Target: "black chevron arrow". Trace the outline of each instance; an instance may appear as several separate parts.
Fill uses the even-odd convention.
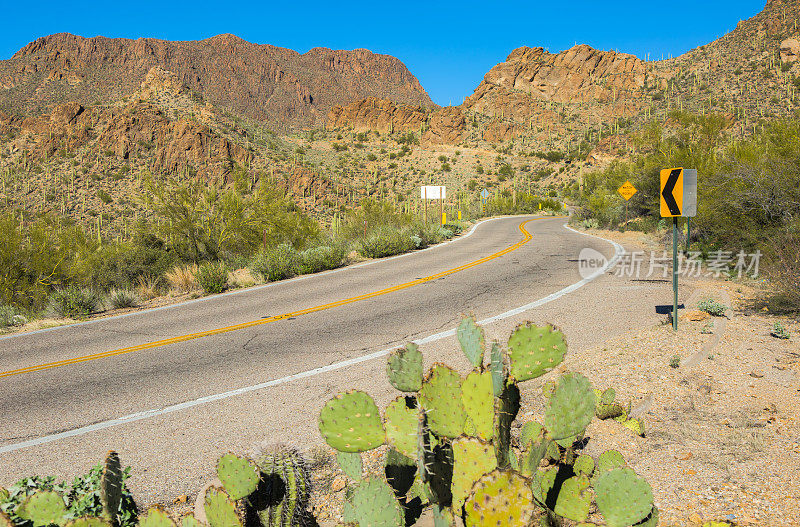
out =
[[[664,201],[669,209],[671,214],[676,216],[681,214],[681,211],[674,197],[673,192],[677,182],[683,169],[672,169],[662,193]]]

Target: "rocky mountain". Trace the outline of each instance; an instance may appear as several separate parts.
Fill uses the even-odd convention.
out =
[[[435,106],[419,82],[397,58],[360,49],[350,51],[315,48],[303,54],[285,48],[251,43],[228,33],[199,41],[173,42],[149,38],[135,40],[99,37],[87,38],[63,33],[40,38],[24,47],[8,60],[0,61],[0,110],[23,115],[45,113],[52,106],[66,102],[77,102],[85,107],[113,103],[134,93],[150,69],[157,66],[174,73],[180,82],[202,99],[231,112],[267,123],[273,129],[279,131],[322,126],[329,110],[334,106],[370,96],[381,97],[395,102],[431,107]]]
[[[769,0],[761,13],[738,24],[735,30],[715,41],[675,58],[654,61],[644,60],[629,54],[597,50],[583,44],[558,53],[550,53],[541,48],[522,47],[512,51],[505,60],[491,69],[472,94],[458,108],[429,111],[424,119],[418,115],[412,123],[386,115],[386,109],[356,101],[345,107],[334,107],[328,115],[328,126],[358,128],[371,127],[373,122],[395,122],[400,129],[430,129],[443,111],[450,114],[449,122],[461,127],[450,131],[445,140],[455,144],[470,145],[514,141],[538,150],[558,149],[568,153],[576,150],[586,155],[590,149],[615,147],[621,142],[613,138],[655,118],[666,119],[671,110],[685,110],[699,113],[712,112],[727,115],[735,125],[730,128],[733,133],[746,134],[763,119],[790,114],[800,107],[796,92],[800,87],[800,40],[797,23],[800,18],[800,0]],[[461,112],[463,119],[452,120],[453,112]]]

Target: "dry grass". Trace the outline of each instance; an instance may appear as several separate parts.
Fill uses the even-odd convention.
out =
[[[231,289],[238,288],[243,288],[252,286],[262,282],[261,280],[257,280],[250,271],[249,269],[244,268],[228,272],[228,284]]]
[[[162,287],[158,279],[149,277],[142,276],[137,281],[136,288],[136,293],[138,297],[144,300],[149,300],[161,296]]]
[[[196,278],[199,267],[195,264],[185,264],[176,266],[166,273],[165,277],[172,290],[178,293],[188,293],[198,288],[198,284]]]

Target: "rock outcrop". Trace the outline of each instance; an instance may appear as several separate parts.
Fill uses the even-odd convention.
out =
[[[99,37],[88,38],[62,33],[41,38],[25,46],[10,59],[0,63],[0,105],[27,113],[40,113],[57,104],[74,100],[86,107],[99,103],[108,104],[123,99],[138,90],[142,78],[155,66],[174,72],[179,83],[215,105],[252,118],[268,122],[274,129],[281,130],[322,125],[331,107],[370,96],[388,99],[399,104],[434,106],[418,81],[398,59],[361,49],[348,51],[316,48],[302,54],[284,48],[247,42],[233,35],[220,35],[201,41],[173,42],[149,38],[135,40]]]
[[[326,127],[331,128],[352,128],[356,130],[375,130],[383,133],[390,132],[421,131],[427,120],[427,113],[419,106],[399,106],[386,99],[381,99],[373,97],[368,98],[355,101],[346,106],[335,106],[329,111]]]
[[[790,38],[781,42],[780,47],[780,57],[783,62],[790,63],[797,62],[800,57],[800,41],[796,38]]]

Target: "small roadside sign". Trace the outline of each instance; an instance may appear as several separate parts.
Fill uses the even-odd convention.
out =
[[[695,217],[697,210],[697,170],[678,168],[663,169],[660,174],[660,207],[661,217]]]
[[[442,200],[446,199],[446,188],[443,186],[421,186],[421,198],[425,200]]]
[[[480,194],[480,195],[482,199],[486,199],[488,198],[490,194],[488,190],[487,189],[483,189]]]
[[[631,181],[626,181],[618,190],[618,191],[626,201],[630,200],[633,195],[638,192],[636,188],[629,182]]]

